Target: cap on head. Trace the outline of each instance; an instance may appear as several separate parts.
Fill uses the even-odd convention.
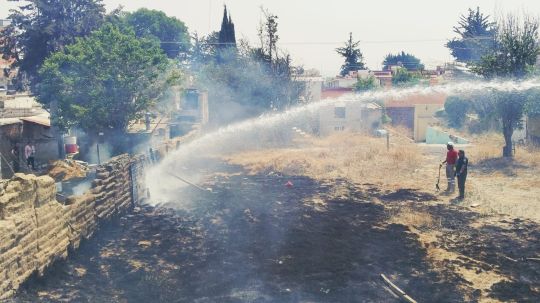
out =
[[[450,140],[447,144],[448,146],[452,146],[453,148],[454,144],[452,141],[451,142]]]

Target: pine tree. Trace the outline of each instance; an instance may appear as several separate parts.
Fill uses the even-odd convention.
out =
[[[230,15],[227,10],[227,8],[225,5],[221,28],[219,32],[218,47],[218,61],[220,62],[229,61],[236,53],[236,40],[235,33],[234,24]]]
[[[353,42],[352,32],[350,34],[350,38],[346,43],[344,47],[337,48],[336,52],[345,58],[345,63],[342,65],[340,74],[343,76],[347,75],[351,71],[355,71],[362,70],[366,69],[365,64],[363,61],[363,55],[358,47],[360,41]]]

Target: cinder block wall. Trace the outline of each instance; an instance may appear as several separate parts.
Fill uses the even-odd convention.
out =
[[[139,199],[134,204],[130,170],[131,166],[138,161],[144,161],[144,157],[130,158],[127,154],[112,159],[97,169],[96,178],[92,183],[92,188],[82,196],[70,196],[64,205],[56,201],[56,187],[53,179],[47,176],[37,177],[33,175],[16,174],[11,180],[0,180],[0,299],[5,299],[13,295],[21,285],[35,272],[41,275],[56,260],[67,257],[69,249],[77,249],[82,239],[89,238],[96,230],[101,222],[128,211]],[[140,191],[142,179],[139,175],[136,180]]]

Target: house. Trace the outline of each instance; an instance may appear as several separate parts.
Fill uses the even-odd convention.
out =
[[[32,95],[13,95],[11,96],[0,96],[0,150],[1,172],[3,178],[10,177],[13,173],[11,167],[16,160],[20,163],[21,170],[24,170],[25,166],[23,162],[23,147],[29,142],[35,145],[36,150],[35,161],[38,166],[46,165],[49,161],[58,157],[58,143],[52,132],[49,113],[45,111]],[[11,149],[17,145],[19,149],[20,158],[16,159],[12,156]]]
[[[525,121],[526,121],[526,137],[529,142],[535,145],[540,145],[540,114],[536,114],[534,115],[529,115]]]
[[[345,100],[341,102],[330,103],[321,107],[319,110],[319,115],[318,119],[319,123],[318,127],[320,135],[325,136],[340,131],[356,131],[354,132],[364,131],[368,132],[376,128],[380,125],[382,116],[382,108],[378,105],[374,103],[365,103],[353,102],[353,100]]]
[[[308,103],[309,102],[318,102],[322,100],[322,96],[323,78],[319,76],[300,76],[295,78],[295,80],[304,83],[304,90],[300,97],[302,102]]]
[[[447,95],[440,93],[433,93],[429,94],[412,94],[399,98],[393,98],[385,100],[386,113],[392,120],[392,126],[403,126],[411,130],[413,139],[417,142],[422,142],[426,140],[426,135],[427,127],[437,122],[436,118],[434,116],[436,112],[443,108]]]

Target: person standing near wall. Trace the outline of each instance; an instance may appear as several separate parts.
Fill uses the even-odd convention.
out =
[[[454,145],[453,142],[448,142],[447,145],[447,150],[446,160],[441,163],[441,167],[443,166],[442,165],[446,164],[446,175],[448,182],[446,192],[451,193],[455,192],[455,167],[457,160],[458,156],[458,152],[454,149]]]
[[[13,158],[12,165],[13,173],[15,173],[19,172],[20,168],[20,156],[19,145],[20,144],[16,143],[12,146],[11,153]]]
[[[464,199],[465,185],[466,180],[467,176],[468,164],[468,159],[465,155],[465,151],[460,149],[458,154],[459,158],[456,165],[456,176],[458,180],[458,182],[459,194],[458,199]]]
[[[35,155],[36,149],[35,151],[35,146],[29,142],[28,142],[24,149],[25,157],[25,158],[27,162],[27,166],[33,170],[35,170]]]

